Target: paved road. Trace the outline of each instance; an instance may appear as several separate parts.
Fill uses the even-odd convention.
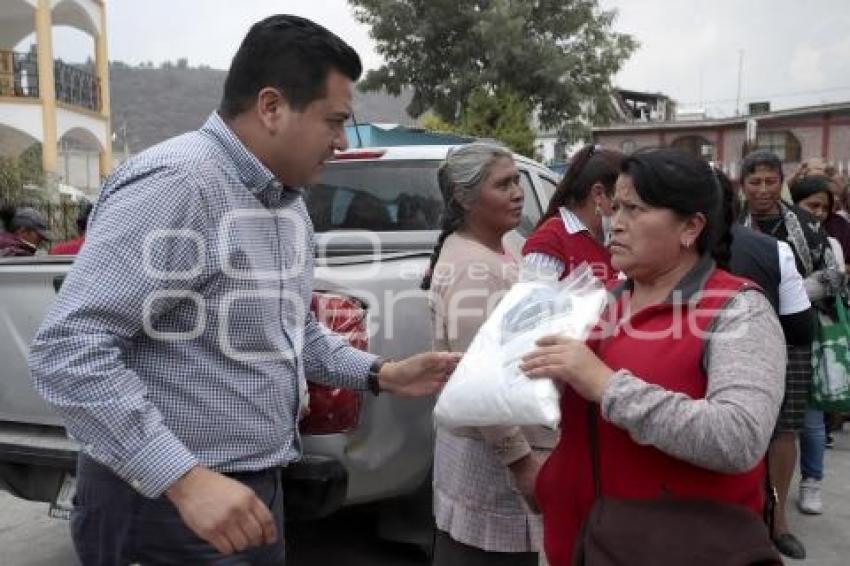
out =
[[[352,566],[424,566],[428,561],[412,547],[378,541],[374,535],[374,526],[369,516],[362,513],[345,513],[326,521],[296,526],[288,532],[288,540],[292,541],[288,564],[296,566],[315,566],[333,564]],[[802,516],[792,509],[791,519],[795,532],[806,545],[810,557],[804,561],[787,561],[789,565],[812,566],[846,566],[850,552],[850,424],[848,430],[836,435],[836,448],[827,452],[825,491],[825,514],[820,516]],[[46,505],[22,501],[0,492],[0,562],[5,566],[77,566],[69,537],[67,522],[50,519],[46,513]]]

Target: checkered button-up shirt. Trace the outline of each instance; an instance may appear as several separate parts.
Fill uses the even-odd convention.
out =
[[[194,465],[201,464],[219,471],[249,471],[287,464],[301,455],[296,423],[305,375],[320,383],[366,390],[366,376],[375,356],[358,351],[319,325],[309,312],[314,263],[312,227],[300,190],[283,187],[214,112],[202,129],[164,142],[122,165],[106,182],[92,216],[85,244],[31,347],[30,365],[37,389],[64,419],[70,434],[80,442],[85,452],[107,465],[146,496],[156,497]]]

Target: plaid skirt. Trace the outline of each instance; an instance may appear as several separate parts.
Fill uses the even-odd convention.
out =
[[[813,371],[811,357],[811,346],[796,346],[788,345],[787,350],[788,357],[786,371],[785,394],[776,425],[776,432],[797,432],[803,429],[805,413],[807,407]]]

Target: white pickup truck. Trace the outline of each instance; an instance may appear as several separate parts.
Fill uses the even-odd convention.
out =
[[[395,360],[430,348],[430,322],[426,295],[418,287],[437,236],[443,204],[437,182],[437,169],[450,148],[442,145],[359,149],[341,153],[327,167],[320,183],[306,191],[305,197],[317,233],[316,250],[317,263],[313,307],[322,322],[348,337],[356,346]],[[285,470],[288,518],[325,516],[343,505],[389,500],[429,491],[433,444],[432,399],[414,400],[329,389],[310,384],[310,415],[301,424],[304,458]],[[29,500],[54,502],[63,483],[73,472],[78,445],[67,436],[59,417],[43,402],[34,390],[27,364],[28,347],[72,263],[73,257],[40,256],[0,260],[0,488]],[[538,163],[517,156],[525,198],[522,225],[507,237],[507,245],[516,250],[536,223],[554,191],[558,176]]]

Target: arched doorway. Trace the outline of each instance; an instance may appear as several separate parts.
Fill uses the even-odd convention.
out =
[[[689,135],[676,138],[670,145],[672,147],[686,151],[695,156],[700,157],[708,161],[714,161],[715,151],[714,145],[710,141],[703,137],[698,135]]]
[[[100,142],[92,132],[80,127],[76,127],[69,130],[60,137],[59,142],[58,179],[59,183],[79,189],[85,193],[92,194],[96,192],[101,182],[100,173],[100,156],[102,149]]]
[[[758,131],[757,140],[755,144],[751,146],[745,145],[742,152],[742,157],[746,157],[746,154],[757,149],[762,149],[767,150],[775,154],[782,162],[795,163],[801,161],[801,144],[797,137],[790,131]]]

